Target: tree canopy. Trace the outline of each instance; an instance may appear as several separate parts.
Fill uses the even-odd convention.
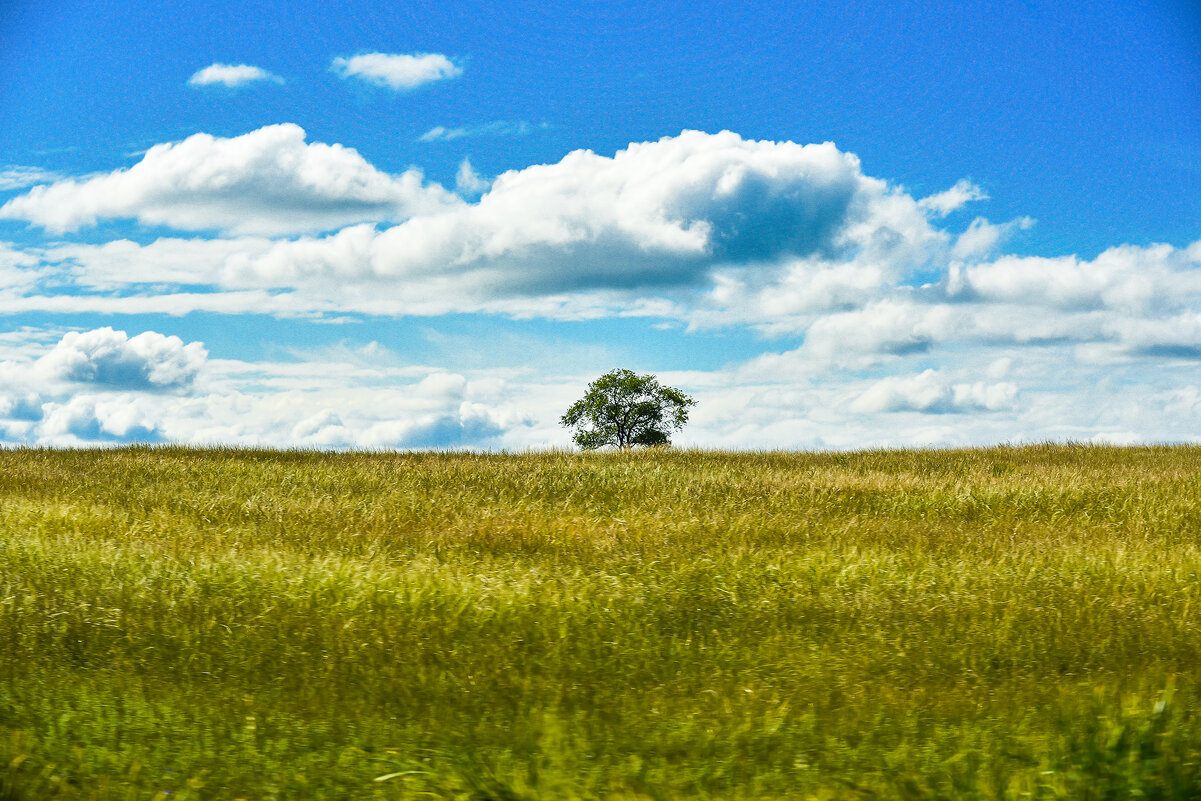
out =
[[[670,431],[680,430],[688,421],[689,408],[695,405],[695,400],[677,389],[661,385],[653,375],[639,375],[628,369],[617,369],[603,375],[591,383],[585,396],[573,404],[561,418],[562,425],[576,429],[572,440],[584,450],[593,450],[609,445],[625,450],[637,445],[649,446],[670,444]]]

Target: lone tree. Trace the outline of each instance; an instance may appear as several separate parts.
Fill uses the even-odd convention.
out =
[[[697,402],[678,389],[662,386],[653,375],[640,376],[629,370],[619,369],[605,374],[590,384],[586,395],[571,406],[560,420],[563,425],[575,429],[574,442],[585,450],[594,450],[610,444],[625,451],[636,445],[648,446],[669,444],[669,431],[681,429],[688,421],[688,409]]]

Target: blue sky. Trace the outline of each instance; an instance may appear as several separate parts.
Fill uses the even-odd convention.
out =
[[[542,447],[568,444],[556,418],[596,375],[617,366],[655,372],[700,401],[681,443],[717,447],[841,448],[1069,439],[1195,441],[1201,424],[1201,14],[1192,3],[823,4],[733,3],[275,3],[6,2],[0,17],[0,441],[63,444],[140,440],[346,447]]]

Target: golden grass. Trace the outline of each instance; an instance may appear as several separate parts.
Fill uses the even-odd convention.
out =
[[[165,448],[0,452],[0,798],[473,798],[1197,798],[1201,797],[1201,583],[1201,449],[1040,446],[962,451],[890,451],[841,454],[658,452],[627,454],[354,454]]]

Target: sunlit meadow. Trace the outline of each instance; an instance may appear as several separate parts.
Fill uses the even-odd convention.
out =
[[[1045,446],[957,451],[888,451],[839,454],[672,452],[501,455],[324,453],[166,448],[0,451],[0,799],[354,799],[1201,798],[1201,449]]]

